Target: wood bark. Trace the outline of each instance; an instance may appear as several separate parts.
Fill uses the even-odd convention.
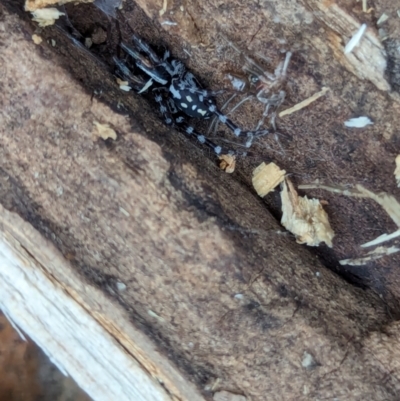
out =
[[[383,285],[382,272],[371,279],[356,271],[346,277],[360,276],[361,289],[335,275],[324,264],[337,269],[336,254],[353,251],[368,233],[366,221],[373,221],[377,229],[387,229],[391,222],[373,205],[329,198],[336,228],[345,234],[337,240],[334,253],[326,250],[318,254],[295,243],[277,223],[274,199],[262,203],[249,189],[251,167],[269,156],[259,151],[268,144],[263,140],[255,146],[256,157],[245,159],[233,178],[225,174],[185,137],[167,128],[155,117],[152,104],[135,95],[121,94],[104,59],[93,59],[53,28],[39,33],[60,53],[57,57],[48,46],[35,46],[30,39],[34,28],[3,9],[1,23],[0,197],[2,245],[26,261],[26,271],[47,277],[51,290],[12,281],[12,268],[25,279],[29,277],[12,258],[5,258],[0,274],[6,296],[1,305],[45,349],[87,390],[91,389],[94,398],[111,397],[112,386],[97,386],[90,366],[78,367],[66,355],[73,357],[72,348],[58,350],[66,330],[53,330],[52,342],[43,335],[44,327],[63,315],[67,305],[75,305],[107,342],[107,350],[98,364],[117,363],[117,356],[132,364],[127,375],[142,371],[161,397],[182,400],[211,399],[215,392],[223,390],[246,396],[250,400],[301,400],[339,398],[355,400],[396,400],[400,369],[390,356],[399,354],[393,311],[396,304],[393,287]],[[355,182],[366,177],[373,186],[383,177],[390,190],[396,191],[387,178],[396,141],[392,128],[398,108],[396,93],[386,93],[391,80],[378,70],[373,81],[357,75],[357,67],[342,65],[334,47],[348,31],[333,33],[320,3],[291,2],[291,13],[280,2],[226,6],[210,2],[181,4],[168,2],[168,13],[160,17],[158,3],[141,4],[152,18],[160,18],[161,26],[151,23],[140,10],[127,3],[124,10],[126,21],[150,37],[156,33],[175,50],[190,43],[192,57],[186,61],[211,85],[220,78],[230,63],[210,57],[209,47],[218,54],[223,36],[240,43],[239,36],[251,39],[252,52],[264,49],[266,38],[277,40],[279,35],[303,46],[291,72],[288,101],[295,103],[328,82],[332,90],[327,101],[281,123],[280,129],[292,135],[296,144],[283,142],[289,147],[278,164],[288,171],[299,171],[309,179],[333,176]],[[386,123],[368,132],[344,132],[342,120],[359,110],[360,98],[375,119],[385,114]],[[55,311],[33,318],[21,310],[36,297]],[[107,123],[118,133],[116,142],[97,138],[93,122]],[[307,170],[307,158],[314,151],[328,160],[317,169]],[[66,260],[46,253],[54,248],[40,238],[38,232],[52,242]],[[84,337],[73,345],[94,353],[98,348],[85,344]],[[15,212],[35,228],[36,232],[4,209]],[[350,218],[350,210],[357,215],[348,231],[344,226]],[[329,146],[348,150],[329,156]],[[254,123],[258,118],[251,115],[241,120],[245,124]],[[379,219],[362,212],[363,206],[378,214]],[[176,25],[161,24],[168,18],[179,18]],[[133,390],[134,382],[124,376],[127,388]],[[12,293],[21,295],[21,305],[13,300]],[[175,36],[168,36],[160,27],[169,28]],[[110,375],[109,382],[116,385],[122,383]],[[353,239],[352,230],[359,229],[359,237]],[[5,1],[8,8],[15,11],[17,6]],[[277,60],[279,48],[271,46]],[[93,92],[85,92],[78,80]],[[86,23],[77,17],[75,26]],[[67,64],[75,79],[64,70]],[[343,31],[349,25],[337,22]],[[276,17],[275,25],[265,23]],[[383,293],[386,302],[375,294]],[[122,392],[129,399],[133,393]]]

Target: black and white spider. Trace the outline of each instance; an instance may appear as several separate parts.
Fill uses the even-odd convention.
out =
[[[257,136],[267,134],[268,130],[250,131],[244,131],[240,128],[218,109],[213,96],[221,92],[208,91],[202,88],[193,74],[188,71],[182,62],[170,57],[168,50],[161,59],[150,46],[137,35],[133,35],[131,46],[121,41],[120,46],[127,56],[125,61],[117,57],[112,58],[116,64],[118,75],[125,81],[138,93],[142,93],[152,88],[155,100],[159,105],[159,109],[167,125],[175,125],[190,136],[195,136],[199,142],[211,148],[217,155],[227,153],[234,154],[235,152],[226,150],[203,135],[187,122],[187,117],[194,118],[207,119],[214,115],[233,132],[236,137],[245,137],[245,147],[249,148],[252,144],[253,139]],[[132,69],[136,67],[148,76],[133,74]]]

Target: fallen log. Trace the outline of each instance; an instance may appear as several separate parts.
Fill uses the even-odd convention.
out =
[[[391,345],[380,331],[392,321],[391,309],[373,290],[354,286],[326,268],[315,254],[281,233],[282,229],[261,201],[242,182],[223,173],[196,146],[158,122],[150,105],[137,96],[122,97],[111,73],[95,60],[89,61],[53,31],[48,31],[60,53],[67,57],[61,59],[45,46],[38,47],[31,42],[32,26],[3,9],[1,24],[1,75],[0,148],[1,256],[1,308],[96,400],[109,399],[207,400],[224,391],[257,400],[328,398],[369,399],[393,399],[398,373],[389,358],[398,348],[392,334]],[[94,123],[108,124],[116,133],[117,141],[98,139]],[[73,74],[98,93],[93,99],[63,67],[70,56]],[[118,114],[97,99],[99,95],[112,106],[123,105]]]

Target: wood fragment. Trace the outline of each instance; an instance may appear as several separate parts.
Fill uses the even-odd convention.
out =
[[[389,16],[385,13],[383,13],[379,18],[377,22],[377,25],[381,25],[382,24],[389,19]]]
[[[286,172],[285,170],[281,170],[276,164],[272,162],[267,165],[263,162],[253,171],[252,182],[254,188],[259,196],[262,197],[266,196],[269,192],[273,191],[284,179]]]
[[[58,10],[59,9],[53,8],[46,8],[44,9],[36,9],[38,10],[32,12],[33,17],[33,21],[37,22],[39,26],[40,27],[44,27],[49,26],[54,24],[57,19],[61,16],[66,15]]]
[[[363,12],[367,12],[367,0],[362,0],[362,8]]]
[[[309,184],[299,185],[299,189],[322,189],[347,196],[364,198],[368,198],[373,200],[379,204],[389,215],[398,227],[400,227],[400,203],[391,195],[387,193],[383,192],[379,194],[375,194],[359,184],[356,185],[355,188],[346,189],[345,187],[337,185],[331,186],[317,183],[315,184]]]
[[[348,54],[352,52],[355,47],[359,44],[367,28],[367,24],[362,24],[359,28],[357,32],[354,34],[346,45],[344,49],[344,54]]]
[[[354,188],[349,189],[342,186],[336,185],[332,186],[316,183],[312,184],[299,185],[299,189],[323,189],[335,193],[351,197],[368,198],[373,200],[379,204],[392,219],[397,226],[400,227],[400,203],[391,195],[384,192],[377,194],[370,191],[358,183]],[[360,246],[364,247],[369,247],[392,239],[398,236],[397,231],[391,234],[384,234],[371,241]]]
[[[383,234],[380,236],[379,236],[373,240],[368,242],[361,245],[362,248],[370,247],[371,246],[375,246],[384,242],[391,240],[400,236],[400,230],[396,230],[395,232],[388,234]]]
[[[247,399],[245,396],[236,394],[226,391],[219,391],[214,394],[213,399],[215,401],[246,401]]]
[[[167,10],[167,0],[163,0],[163,6],[161,10],[159,10],[159,15],[160,17],[164,15]]]
[[[47,7],[56,5],[60,5],[65,4],[69,2],[79,3],[87,3],[95,1],[93,0],[26,0],[25,5],[25,10],[30,12]]]
[[[0,274],[0,287],[2,296],[0,308],[13,318],[14,323],[30,336],[44,350],[59,369],[67,375],[71,375],[84,390],[94,399],[100,401],[114,400],[151,399],[162,401],[171,401],[163,388],[135,361],[125,351],[96,320],[57,283],[48,277],[41,267],[15,239],[3,231],[0,236],[0,264],[5,267]],[[99,374],[103,380],[98,380]],[[85,369],[81,368],[85,364]]]
[[[43,40],[39,35],[35,34],[33,34],[32,37],[33,42],[37,45],[41,44]]]
[[[368,262],[376,260],[388,255],[399,252],[400,248],[394,247],[395,246],[390,247],[386,247],[382,246],[377,248],[372,251],[368,252],[366,256],[361,258],[349,259],[340,260],[339,262],[341,265],[345,265],[358,266],[367,264]]]
[[[350,119],[344,122],[344,125],[349,128],[362,128],[368,125],[373,125],[373,123],[368,116],[361,116],[359,117]]]
[[[318,199],[309,199],[306,197],[299,197],[292,183],[287,179],[282,183],[283,187],[281,194],[282,206],[282,216],[281,223],[285,228],[296,236],[296,241],[301,244],[306,244],[310,246],[318,246],[321,242],[325,242],[330,247],[332,247],[332,240],[334,236],[334,232],[330,226],[327,213],[324,210]]]
[[[110,138],[114,140],[118,139],[117,138],[117,135],[114,129],[113,129],[107,124],[102,124],[96,121],[92,122],[95,126],[96,130],[94,131],[94,135],[103,139],[104,140],[106,140]]]
[[[400,188],[400,153],[396,158],[395,160],[396,166],[394,173],[398,188],[399,186]]]
[[[354,33],[360,29],[360,21],[350,14],[346,8],[342,7],[336,2],[326,2],[318,0],[307,0],[307,4],[311,9],[316,17],[329,27],[328,42],[335,55],[335,57],[346,69],[360,78],[368,80],[374,84],[378,89],[386,91],[391,90],[391,86],[387,80],[386,74],[387,62],[387,55],[381,40],[373,29],[366,29],[362,39],[351,53],[344,54],[343,49],[343,39],[353,37]],[[316,37],[315,40],[320,41],[320,45],[326,44],[326,38],[321,40]]]
[[[120,78],[116,78],[117,84],[118,84],[120,89],[124,91],[128,92],[132,89],[129,85],[129,82],[127,81],[121,80]]]
[[[6,210],[0,205],[0,293],[0,308],[18,328],[29,335],[63,373],[72,377],[77,383],[93,400],[100,401],[116,400],[120,401],[141,400],[164,401],[184,400],[205,401],[194,386],[187,382],[170,362],[162,356],[149,340],[129,323],[129,319],[118,309],[98,290],[82,281],[55,247],[41,236],[31,225],[24,221],[17,215]],[[121,291],[127,287],[124,283],[117,283],[116,288]]]
[[[220,162],[219,167],[227,173],[229,173],[229,174],[234,172],[236,164],[236,160],[235,156],[227,154],[223,155],[220,155],[219,158]]]
[[[323,87],[322,90],[316,93],[310,97],[297,104],[294,106],[279,113],[279,117],[282,117],[293,113],[302,109],[306,107],[316,100],[324,95],[329,91],[329,87]]]

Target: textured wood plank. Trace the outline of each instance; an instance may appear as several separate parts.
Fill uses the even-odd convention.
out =
[[[113,318],[105,313],[107,301],[101,293],[84,286],[58,252],[31,227],[17,216],[9,213],[1,207],[0,214],[1,223],[0,242],[0,289],[1,295],[0,306],[13,320],[16,325],[29,335],[42,348],[61,371],[72,376],[77,383],[95,400],[133,400],[166,401],[182,399],[180,394],[168,394],[160,383],[164,380],[175,380],[174,385],[179,384],[179,377],[174,377],[173,369],[158,356],[151,361],[151,352],[147,354],[145,350],[146,342],[140,333],[132,333],[131,344],[122,337],[127,335],[116,320],[112,331],[107,325],[107,320]],[[187,399],[202,399],[193,392]],[[128,345],[130,349],[124,348],[121,343]],[[135,350],[136,356],[129,352]],[[119,324],[124,321],[120,316]],[[85,304],[85,298],[91,305]],[[161,372],[166,366],[168,370]]]
[[[249,170],[244,169],[233,179],[216,168],[199,149],[193,146],[181,135],[164,127],[141,97],[119,91],[109,70],[90,59],[51,29],[41,33],[54,41],[63,61],[96,94],[93,100],[59,66],[58,61],[45,45],[35,48],[30,42],[30,26],[8,17],[2,26],[2,96],[3,106],[0,110],[1,146],[0,200],[8,208],[16,211],[45,235],[70,260],[82,286],[78,295],[96,287],[108,300],[97,306],[98,292],[84,300],[102,323],[144,365],[136,348],[136,332],[133,326],[138,327],[178,366],[188,383],[194,382],[205,397],[211,398],[215,392],[226,390],[256,400],[331,398],[367,399],[373,393],[376,400],[390,399],[394,385],[387,384],[372,358],[365,365],[364,340],[387,324],[391,316],[384,302],[371,291],[354,287],[329,271],[310,250],[297,245],[291,237],[277,234],[282,229],[262,202],[237,180]],[[303,140],[287,151],[297,167],[305,163],[304,156],[315,144],[317,135],[309,135],[310,121],[294,116],[290,123]],[[92,136],[93,120],[110,123],[119,135],[116,143],[99,141]],[[162,380],[170,394],[179,394],[176,376],[168,378],[160,361],[146,370]],[[306,74],[301,78],[296,88],[303,94],[319,86]],[[133,26],[145,34],[158,30],[147,21],[141,25],[143,14]],[[207,63],[206,52],[198,49],[196,56],[204,57],[198,68],[206,66],[205,75],[219,62]],[[116,114],[97,100],[97,95],[119,109],[124,115]],[[121,319],[119,313],[130,315],[130,321],[120,333]],[[246,36],[255,31],[248,19]],[[223,6],[215,15],[224,20]],[[189,390],[180,397],[191,399]],[[288,18],[299,18],[293,12]]]

